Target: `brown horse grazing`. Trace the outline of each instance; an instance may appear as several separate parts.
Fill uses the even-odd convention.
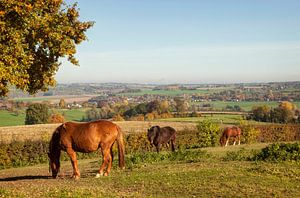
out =
[[[175,151],[176,132],[176,131],[174,128],[167,126],[166,127],[152,126],[148,131],[147,135],[149,142],[150,140],[151,145],[154,144],[158,154],[159,152],[161,147],[161,143],[162,144],[166,143],[167,145],[170,141],[171,145],[172,151]]]
[[[110,172],[112,165],[112,146],[115,141],[117,141],[119,154],[119,167],[123,169],[125,166],[124,154],[125,152],[123,139],[123,135],[120,128],[115,124],[108,121],[100,120],[91,122],[83,123],[67,122],[57,127],[52,136],[49,146],[49,151],[48,155],[53,178],[56,178],[59,171],[60,165],[60,158],[61,150],[66,151],[70,157],[73,168],[73,178],[78,179],[80,176],[80,174],[76,157],[76,152],[80,152],[87,153],[95,151],[101,148],[102,155],[103,157],[103,161],[98,173],[97,173],[96,177],[100,177],[102,175],[107,176]]]
[[[238,140],[238,145],[240,145],[240,143],[241,129],[238,127],[235,126],[231,127],[226,127],[223,132],[222,137],[221,135],[220,142],[221,146],[228,146],[229,141],[230,137],[234,137],[234,141],[233,145],[237,144],[236,143],[237,138]]]

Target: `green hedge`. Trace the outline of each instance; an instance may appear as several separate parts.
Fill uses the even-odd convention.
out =
[[[290,161],[300,161],[300,143],[274,143],[261,150],[261,152],[260,152],[251,159],[255,160],[258,160],[275,162]]]

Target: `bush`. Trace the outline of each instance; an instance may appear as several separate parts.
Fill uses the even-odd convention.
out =
[[[44,124],[48,122],[49,116],[49,108],[47,104],[41,104],[37,103],[35,104],[31,104],[26,110],[25,124],[27,125],[38,124]]]
[[[219,135],[220,131],[220,127],[219,125],[214,123],[210,120],[207,119],[202,121],[197,125],[197,127],[198,133],[197,131],[198,142],[200,146],[201,147],[205,147],[216,146],[218,143]]]
[[[264,125],[256,126],[255,128],[260,131],[259,137],[258,138],[259,142],[269,142],[288,141],[299,141],[300,139],[300,127],[299,125],[281,124],[274,124],[272,125]]]
[[[254,125],[249,124],[249,122],[245,121],[241,121],[239,126],[241,129],[241,142],[244,143],[248,144],[257,142],[258,136],[260,135],[260,131],[253,126]]]
[[[54,113],[56,114],[52,114],[49,119],[49,123],[64,123],[65,121],[65,120],[64,116],[59,113]]]
[[[300,143],[274,143],[261,150],[261,152],[260,152],[251,159],[254,160],[256,161],[259,160],[275,162],[290,161],[300,161]]]

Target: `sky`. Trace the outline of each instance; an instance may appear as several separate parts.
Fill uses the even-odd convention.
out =
[[[94,26],[87,31],[88,40],[77,46],[76,56],[79,60],[80,67],[75,66],[63,59],[62,64],[56,75],[57,83],[101,83],[108,82],[131,83],[155,83],[160,84],[187,83],[237,83],[287,81],[300,81],[300,0],[179,0],[77,0],[81,21],[95,21]],[[77,1],[65,0],[69,5]]]

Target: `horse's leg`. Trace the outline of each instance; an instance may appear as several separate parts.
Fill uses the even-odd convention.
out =
[[[234,141],[233,145],[237,144],[236,143],[236,137],[234,137]]]
[[[172,151],[175,151],[175,141],[173,140],[171,140],[171,147]]]
[[[167,142],[166,145],[167,148],[169,148],[169,142]]]
[[[227,137],[225,147],[228,146],[229,141],[229,137],[228,139]]]
[[[101,149],[103,158],[103,161],[101,166],[99,170],[99,173],[97,173],[96,178],[97,178],[103,175],[106,176],[108,175],[112,166],[112,162],[111,151],[109,148],[104,148],[106,149]],[[107,169],[105,172],[105,168],[107,167]]]
[[[156,146],[157,153],[159,153],[161,146],[161,144],[159,142]]]
[[[238,145],[240,145],[240,134],[238,137]]]
[[[114,158],[113,149],[113,144],[110,149],[111,159],[112,162]]]
[[[71,148],[67,148],[66,151],[67,153],[70,157],[73,169],[73,176],[71,176],[75,179],[79,179],[80,175],[80,173],[78,167],[78,162],[76,156],[76,152]]]

